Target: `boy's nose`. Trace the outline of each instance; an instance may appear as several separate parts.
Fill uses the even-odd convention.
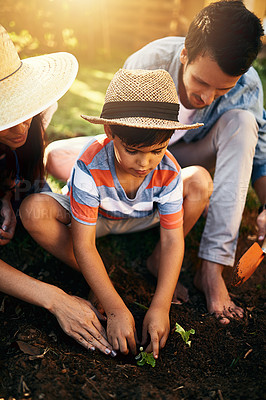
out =
[[[138,165],[143,168],[148,166],[149,164],[149,158],[148,154],[143,154],[139,157],[138,161]]]

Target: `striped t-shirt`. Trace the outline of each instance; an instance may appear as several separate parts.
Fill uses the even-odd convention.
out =
[[[69,189],[72,215],[74,219],[84,224],[91,225],[95,225],[98,217],[98,213],[104,218],[115,220],[146,217],[151,215],[157,210],[159,213],[161,226],[168,229],[173,229],[182,226],[183,220],[183,201],[181,173],[181,168],[168,150],[156,168],[147,175],[138,189],[134,199],[128,198],[116,175],[115,166],[113,141],[108,139],[106,135],[99,135],[90,140],[84,149],[76,162],[72,172],[71,178],[68,184]]]

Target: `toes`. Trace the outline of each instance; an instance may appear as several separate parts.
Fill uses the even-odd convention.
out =
[[[181,303],[183,302],[178,299],[173,297],[171,304],[179,305],[183,304]]]
[[[213,312],[212,314],[219,322],[220,323],[224,325],[226,325],[230,323],[230,319],[223,314],[224,313],[218,312]]]

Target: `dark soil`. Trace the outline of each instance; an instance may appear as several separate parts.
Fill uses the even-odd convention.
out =
[[[186,240],[186,254],[180,279],[189,289],[190,301],[182,305],[173,305],[171,309],[171,330],[166,346],[161,352],[154,368],[149,365],[137,366],[133,356],[108,357],[97,351],[89,353],[66,335],[62,331],[54,317],[43,309],[30,305],[11,297],[0,293],[0,398],[16,400],[56,400],[117,399],[121,400],[164,399],[199,399],[236,400],[263,399],[265,395],[264,345],[265,341],[265,260],[248,281],[238,288],[229,288],[235,302],[245,308],[246,314],[242,321],[233,321],[227,326],[222,326],[207,312],[204,297],[193,285],[193,275],[197,262],[197,247],[203,222],[199,222],[198,226]],[[145,311],[136,302],[148,307],[154,292],[156,281],[145,269],[145,260],[159,236],[156,229],[144,233],[113,237],[108,237],[98,240],[98,246],[116,287],[135,317],[139,336]],[[35,245],[21,227],[15,237],[16,252],[1,249],[3,258],[32,276],[59,286],[67,292],[87,298],[88,290],[86,283],[80,275],[69,269]],[[255,229],[249,233],[247,226],[252,225],[256,215],[246,214],[239,239],[237,259],[251,246]],[[176,321],[187,330],[193,328],[197,332],[191,338],[192,342],[191,347],[187,346],[175,330]],[[229,286],[230,273],[226,277]]]

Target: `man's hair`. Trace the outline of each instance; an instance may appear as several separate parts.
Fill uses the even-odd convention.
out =
[[[166,142],[171,137],[175,130],[162,129],[158,129],[140,128],[124,126],[114,125],[109,126],[113,136],[115,135],[120,138],[122,142],[128,146],[137,147],[141,148],[142,147],[147,147]]]
[[[197,15],[192,22],[185,40],[185,46],[187,50],[189,64],[199,56],[203,56],[207,54],[217,63],[223,72],[231,76],[238,76],[244,74],[249,68],[256,57],[262,46],[261,38],[264,34],[260,19],[253,13],[248,10],[241,1],[218,1],[202,9]]]

